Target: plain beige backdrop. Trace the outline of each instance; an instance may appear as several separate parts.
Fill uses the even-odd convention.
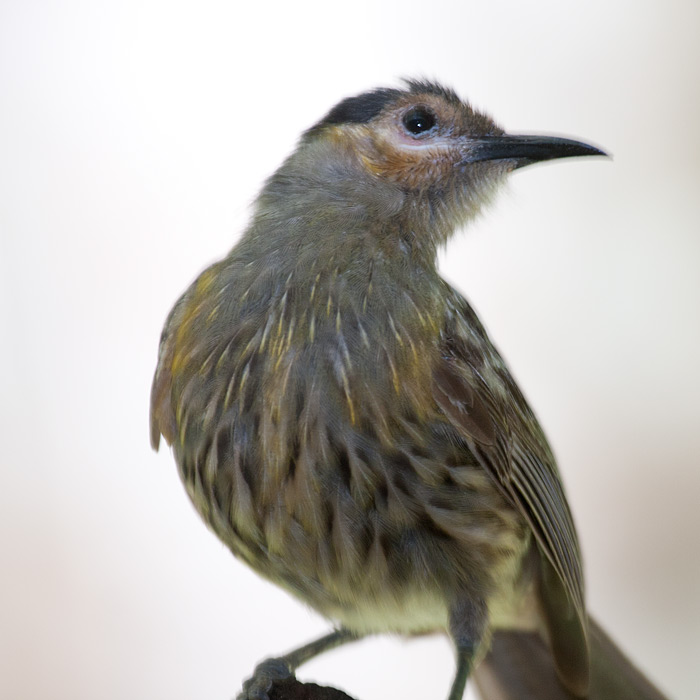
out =
[[[471,298],[541,419],[557,453],[584,547],[590,609],[671,698],[696,699],[700,685],[700,229],[700,4],[691,0],[449,2],[442,0],[271,3],[70,0],[0,2],[0,565],[0,697],[22,700],[229,700],[258,660],[323,632],[325,622],[238,564],[201,523],[188,502],[167,448],[156,456],[148,447],[148,396],[160,329],[171,304],[199,270],[228,250],[246,222],[249,204],[263,180],[293,148],[298,135],[344,96],[409,75],[440,79],[489,112],[508,130],[550,132],[586,139],[609,150],[615,158],[564,161],[518,172],[490,212],[451,242],[441,259],[446,276]],[[393,697],[440,700],[449,687],[454,662],[447,642],[439,637],[406,642],[377,638],[335,653],[304,668],[300,676],[340,685],[363,700]]]

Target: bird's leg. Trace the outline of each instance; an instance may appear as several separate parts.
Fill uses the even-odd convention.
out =
[[[332,649],[345,643],[359,639],[362,636],[341,628],[282,656],[266,659],[256,666],[253,676],[244,682],[242,692],[237,696],[237,700],[269,700],[268,692],[274,681],[289,678],[293,676],[297,668],[319,654]]]
[[[462,700],[467,680],[473,668],[484,637],[487,624],[487,617],[486,606],[483,601],[473,600],[471,596],[466,595],[453,604],[450,610],[450,633],[455,645],[457,658],[457,667],[448,700]]]
[[[474,647],[457,647],[457,667],[454,679],[451,688],[448,700],[462,700],[464,693],[467,680],[471,672],[475,654]]]

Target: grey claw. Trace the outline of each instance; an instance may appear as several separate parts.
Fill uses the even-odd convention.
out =
[[[269,692],[274,681],[283,680],[293,677],[293,673],[287,661],[283,658],[270,658],[257,665],[252,677],[244,682],[242,692],[237,696],[236,700],[269,700]]]

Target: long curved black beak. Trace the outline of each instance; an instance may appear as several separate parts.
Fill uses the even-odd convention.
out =
[[[530,135],[511,135],[505,134],[470,141],[462,164],[490,160],[510,160],[515,161],[515,169],[538,162],[566,157],[589,156],[608,156],[605,152],[589,144],[565,138],[548,136]]]

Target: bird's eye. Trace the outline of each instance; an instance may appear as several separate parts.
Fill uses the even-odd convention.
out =
[[[406,130],[413,135],[419,135],[429,131],[436,125],[436,118],[433,112],[427,108],[422,106],[418,106],[411,109],[404,114],[403,119],[403,124]]]

